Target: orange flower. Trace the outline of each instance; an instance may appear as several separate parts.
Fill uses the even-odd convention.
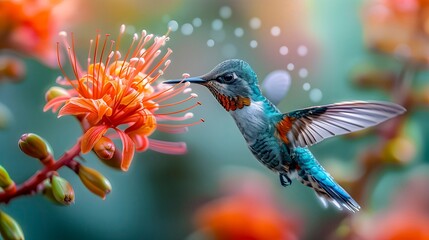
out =
[[[161,53],[161,49],[169,38],[165,36],[155,37],[143,30],[140,37],[135,33],[131,45],[123,57],[118,49],[126,28],[122,24],[117,41],[111,41],[108,34],[101,42],[101,35],[97,34],[95,41],[91,40],[91,45],[94,49],[88,56],[87,70],[83,71],[75,57],[73,37],[71,45],[67,42],[67,34],[63,32],[59,33],[62,37],[75,78],[71,79],[65,73],[59,60],[59,64],[65,76],[56,80],[59,84],[73,87],[66,91],[56,89],[47,93],[48,102],[45,107],[44,112],[51,108],[55,111],[60,108],[58,116],[71,115],[76,116],[83,126],[84,132],[81,142],[81,149],[83,153],[88,153],[103,136],[112,136],[120,138],[122,145],[122,156],[121,169],[125,171],[129,168],[135,150],[144,152],[147,148],[157,151],[170,154],[183,154],[186,150],[186,145],[181,142],[167,142],[148,138],[156,129],[172,133],[179,133],[185,131],[186,127],[193,124],[172,125],[161,122],[166,121],[182,121],[192,117],[192,113],[187,113],[183,116],[172,116],[170,115],[186,112],[200,103],[191,106],[178,111],[170,112],[158,112],[162,109],[180,104],[197,96],[188,89],[189,83],[179,87],[171,87],[160,84],[156,86],[152,85],[163,73],[170,63],[168,58],[172,51],[168,49],[162,58],[157,60]],[[160,104],[181,93],[188,93],[189,97],[179,102]],[[113,130],[113,135],[108,133],[109,129]]]
[[[364,27],[364,33],[366,42],[370,47],[382,52],[395,55],[404,58],[420,63],[429,64],[429,46],[428,42],[429,34],[429,1],[425,0],[371,0],[364,9],[363,17]]]
[[[267,239],[280,240],[294,240],[298,239],[299,220],[296,216],[292,217],[290,212],[286,212],[276,203],[269,181],[259,174],[251,171],[242,172],[238,171],[234,171],[234,176],[224,176],[226,195],[218,199],[208,203],[199,210],[196,215],[196,221],[203,234],[208,235],[208,239],[231,240],[263,240]]]
[[[57,27],[63,19],[61,15],[55,14],[53,10],[66,3],[55,0],[15,0],[11,1],[7,1],[0,1],[0,49],[7,48],[12,49],[37,58],[49,66],[54,66],[56,61],[55,54],[55,48],[52,47],[52,42],[53,36],[56,32]]]

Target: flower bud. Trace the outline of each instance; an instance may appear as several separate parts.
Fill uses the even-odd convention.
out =
[[[45,100],[48,102],[55,98],[63,96],[65,96],[69,97],[70,95],[67,91],[66,89],[56,86],[49,88],[45,95]]]
[[[105,164],[117,170],[122,170],[121,166],[122,162],[122,154],[120,150],[118,149],[116,149],[111,159],[105,160],[100,158],[101,161]]]
[[[18,223],[10,216],[5,213],[1,211],[0,212],[0,232],[3,239],[8,240],[22,240],[24,239],[24,235],[22,230]]]
[[[102,137],[101,137],[99,141],[94,145],[93,150],[100,159],[107,160],[111,159],[113,156],[116,148],[115,145],[111,139],[104,136]]]
[[[18,82],[24,79],[25,73],[25,66],[22,60],[16,57],[8,56],[2,56],[4,57],[0,57],[0,80],[2,80],[2,78],[6,78],[11,80],[14,82]]]
[[[79,167],[78,174],[83,184],[93,193],[99,196],[104,199],[105,199],[106,194],[110,193],[111,189],[111,185],[108,179],[103,176],[102,174],[95,170],[91,168],[80,165]]]
[[[18,143],[19,146],[22,152],[32,157],[40,159],[43,163],[47,163],[49,161],[53,161],[52,156],[52,150],[50,145],[41,137],[33,133],[28,133],[22,135]]]
[[[52,188],[52,192],[55,199],[60,203],[64,205],[69,205],[74,202],[74,191],[72,187],[68,181],[58,176],[54,175],[52,178],[51,182]]]
[[[58,205],[63,205],[59,202],[58,202],[54,196],[53,192],[52,185],[49,179],[48,179],[43,182],[43,186],[42,193],[45,198]]]
[[[8,173],[4,167],[0,165],[0,187],[4,189],[9,187],[14,183],[10,177]]]

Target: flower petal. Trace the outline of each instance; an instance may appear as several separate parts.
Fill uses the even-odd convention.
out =
[[[43,110],[45,112],[52,108],[52,111],[55,112],[57,111],[60,106],[70,98],[69,96],[59,96],[61,97],[57,97],[48,102],[47,103],[44,107]]]
[[[81,149],[82,153],[86,153],[90,151],[101,137],[105,134],[108,129],[108,127],[104,125],[100,125],[98,126],[94,126],[88,129],[85,133],[82,138],[81,145]]]
[[[127,171],[133,159],[135,149],[134,148],[134,143],[132,139],[124,132],[118,129],[116,129],[117,133],[118,133],[120,138],[122,142],[122,157],[121,168],[123,171]]]
[[[149,149],[162,153],[166,154],[179,155],[185,154],[187,152],[187,148],[186,143],[182,142],[171,142],[159,140],[151,139],[149,139]]]
[[[91,125],[97,124],[103,117],[105,115],[110,116],[113,110],[105,103],[103,99],[99,99],[95,100],[93,99],[79,98],[75,97],[70,99],[60,110],[58,116],[60,117],[66,115],[80,115],[85,114],[88,121]]]

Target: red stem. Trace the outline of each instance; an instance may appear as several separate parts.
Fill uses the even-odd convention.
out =
[[[63,156],[57,160],[54,164],[50,165],[46,165],[43,169],[37,172],[30,178],[23,183],[16,187],[16,191],[10,192],[0,192],[0,203],[7,203],[11,200],[20,196],[33,194],[37,192],[37,188],[43,181],[49,177],[52,172],[57,170],[64,166],[66,166],[76,157],[80,154],[81,150],[80,140],[78,140],[76,144],[66,152],[65,152]]]

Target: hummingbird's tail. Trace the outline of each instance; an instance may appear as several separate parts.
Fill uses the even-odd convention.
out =
[[[325,207],[327,207],[327,201],[332,202],[337,208],[341,209],[345,208],[352,212],[359,211],[360,207],[356,201],[338,184],[334,180],[324,169],[318,162],[307,148],[298,147],[293,150],[293,158],[298,165],[297,172],[298,174],[297,179],[305,185],[310,187],[314,189],[317,195],[321,200]]]

